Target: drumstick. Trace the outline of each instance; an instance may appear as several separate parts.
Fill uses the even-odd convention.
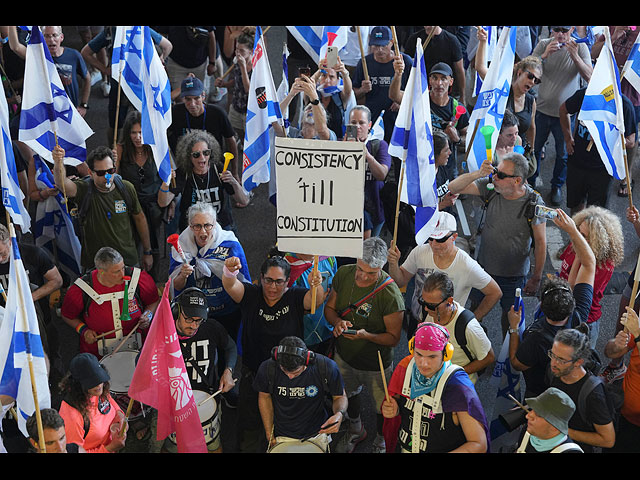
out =
[[[105,336],[116,332],[122,330],[122,327],[118,327],[120,328],[117,328],[108,332],[106,332],[96,336],[96,340],[97,340]]]
[[[200,402],[199,402],[197,406],[201,406],[202,405],[208,401],[212,399],[220,393],[222,392],[222,389],[220,389],[206,398]],[[233,383],[235,384],[237,380],[238,379],[233,379]]]
[[[527,412],[530,410],[525,406],[523,404],[510,394],[508,394],[509,398],[521,408],[525,411]]]
[[[119,350],[133,333],[135,332],[138,327],[140,323],[140,321],[138,321],[132,330],[128,333],[126,337],[124,337],[120,344],[116,347],[114,351],[111,353],[112,355],[118,352]]]
[[[387,387],[386,378],[384,373],[384,369],[382,360],[379,349],[378,351],[378,356],[381,372],[382,379],[384,387],[386,399],[388,403],[390,400],[388,391]]]

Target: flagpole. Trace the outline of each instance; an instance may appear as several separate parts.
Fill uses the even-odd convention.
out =
[[[28,337],[30,329],[28,323],[23,325],[25,338],[26,351],[26,355],[28,362],[36,417],[40,449],[41,453],[46,453],[46,444],[44,440],[44,434],[36,384],[29,338]],[[27,316],[24,301],[20,276],[15,267],[15,255],[13,259],[14,265],[14,269],[16,280],[16,285],[18,292],[18,298],[22,301],[19,301],[23,322],[27,323]],[[15,238],[15,229],[11,221],[9,212],[6,210],[7,222],[12,240],[12,248],[14,248],[13,241]],[[17,241],[16,246],[17,249]]]
[[[117,92],[117,99],[115,113],[114,129],[113,138],[113,148],[115,151],[117,144],[117,138],[120,103],[121,103],[121,87],[122,69],[122,65],[119,59],[118,66],[119,70]],[[118,169],[119,159],[116,159],[116,172]],[[122,34],[124,37],[124,28]]]
[[[66,213],[69,213],[68,206],[68,201],[66,193],[66,186],[64,180],[62,183],[63,191],[63,195],[65,202],[65,207]],[[56,147],[60,145],[58,145],[58,140],[56,131],[55,130],[53,131],[56,145]]]
[[[432,28],[432,29],[425,41],[423,45],[423,50],[425,50],[427,46],[430,42],[434,34],[435,30],[435,28]]]
[[[356,27],[361,55],[363,69],[364,75],[364,79],[368,81],[369,77],[368,70],[365,57],[366,57],[361,33],[360,28],[361,27],[357,26]]]
[[[316,306],[317,292],[317,288],[316,286],[312,286],[312,296],[311,315],[315,314]],[[314,278],[318,271],[318,255],[314,255],[313,266],[312,274],[312,278]]]

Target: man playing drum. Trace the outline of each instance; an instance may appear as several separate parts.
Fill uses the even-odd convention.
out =
[[[335,362],[327,357],[308,350],[303,340],[294,336],[284,338],[272,351],[272,357],[261,364],[253,384],[255,389],[259,392],[258,403],[271,453],[286,453],[290,452],[319,453],[327,452],[331,433],[337,433],[344,416],[348,403],[341,374]],[[331,410],[328,409],[326,399],[331,396]]]
[[[174,299],[172,306],[172,314],[175,321],[177,335],[180,341],[182,353],[196,402],[209,453],[222,453],[220,431],[220,401],[212,395],[218,391],[222,393],[229,391],[234,387],[235,381],[232,376],[236,364],[237,356],[236,345],[220,322],[208,317],[208,302],[205,293],[196,287],[189,287]],[[177,449],[175,435],[170,435],[163,444],[162,451],[176,453]],[[225,370],[220,374],[220,363]]]

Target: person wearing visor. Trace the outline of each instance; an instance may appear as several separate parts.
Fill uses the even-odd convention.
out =
[[[409,343],[410,355],[404,358],[395,369],[389,383],[387,398],[383,401],[381,411],[385,419],[383,429],[388,453],[443,453],[447,452],[470,453],[485,453],[489,451],[489,428],[484,410],[474,387],[464,370],[451,362],[454,349],[445,328],[432,322],[424,322],[419,325],[414,336]]]

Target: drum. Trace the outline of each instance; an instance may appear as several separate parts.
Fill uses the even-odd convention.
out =
[[[129,406],[130,398],[128,395],[128,390],[132,380],[138,356],[140,352],[136,350],[123,350],[103,357],[100,362],[106,369],[110,376],[110,393],[123,411],[126,412]],[[140,402],[134,402],[129,417],[130,421],[146,415],[150,411],[150,407],[142,405]]]
[[[197,408],[205,439],[209,450],[215,450],[220,447],[220,430],[221,426],[220,411],[218,404],[215,397],[210,399],[205,402],[203,401],[211,396],[208,392],[197,390],[193,390],[194,400]],[[176,444],[175,432],[168,437],[172,443]]]
[[[289,439],[276,443],[267,453],[326,453],[322,446],[319,445],[312,440],[307,440],[303,442],[295,439]]]

